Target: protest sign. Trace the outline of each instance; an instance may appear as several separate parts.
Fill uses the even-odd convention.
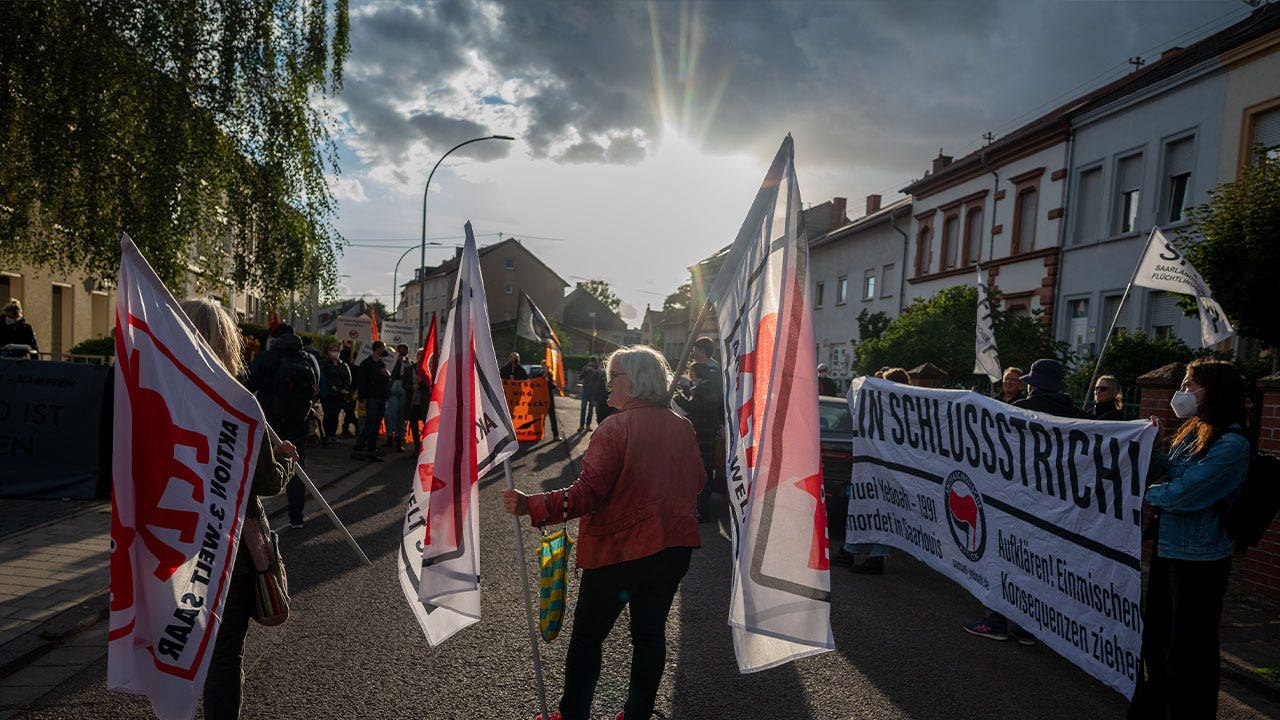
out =
[[[877,379],[858,379],[849,398],[854,425],[853,464],[846,532],[849,541],[888,544],[903,549],[960,584],[988,607],[1003,614],[1099,680],[1129,697],[1135,688],[1141,644],[1141,499],[1155,435],[1155,426],[1137,422],[1105,422],[1058,418],[1017,408],[969,391],[919,389]]]
[[[507,404],[515,430],[517,442],[537,442],[543,438],[546,417],[550,409],[548,386],[545,378],[541,377],[528,380],[514,380],[506,379],[502,381]]]

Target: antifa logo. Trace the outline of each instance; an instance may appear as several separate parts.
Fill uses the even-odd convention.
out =
[[[134,531],[158,562],[153,574],[158,580],[167,581],[188,556],[173,546],[152,529],[177,531],[179,542],[194,543],[199,517],[199,512],[162,507],[160,502],[174,479],[190,485],[189,497],[198,505],[205,501],[204,481],[197,473],[175,457],[175,449],[180,446],[194,448],[197,462],[209,462],[209,441],[206,435],[175,425],[163,394],[140,385],[139,352],[135,349],[121,366],[130,402],[130,415],[133,421],[132,438],[147,438],[147,442],[133,442],[131,455],[135,501],[135,528],[122,527],[112,533],[117,549],[127,549],[133,538],[130,533]],[[126,602],[127,597],[117,598],[116,606]]]
[[[973,483],[964,472],[957,470],[948,475],[944,484],[944,489],[947,523],[956,544],[969,561],[979,561],[984,554],[987,536],[985,513],[981,497]]]

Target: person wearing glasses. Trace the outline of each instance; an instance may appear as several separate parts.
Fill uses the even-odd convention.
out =
[[[1099,377],[1093,389],[1095,403],[1092,418],[1098,420],[1107,420],[1120,421],[1124,420],[1123,409],[1123,393],[1120,383],[1114,375],[1104,375]]]
[[[620,718],[639,719],[651,717],[665,665],[667,618],[678,586],[688,569],[693,548],[701,547],[695,505],[706,478],[693,425],[669,409],[667,382],[670,372],[664,357],[648,347],[632,346],[616,350],[606,362],[610,405],[617,411],[598,425],[590,440],[578,479],[568,488],[530,495],[517,490],[502,490],[504,509],[515,516],[528,515],[535,528],[581,516],[576,557],[582,572],[564,673],[564,687],[558,710],[545,720],[587,720],[601,669],[603,644],[624,607],[628,607],[632,651],[629,692]]]

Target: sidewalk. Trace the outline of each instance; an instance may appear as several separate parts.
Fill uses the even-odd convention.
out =
[[[44,695],[92,662],[103,660],[106,654],[106,625],[100,622],[108,615],[110,502],[103,501],[13,500],[0,498],[0,719]],[[349,459],[353,441],[349,438],[328,449],[308,448],[307,473],[322,491],[347,478],[357,483],[382,468],[384,464]],[[287,500],[283,494],[263,501],[274,526],[287,528]],[[306,506],[308,522],[328,522],[317,504],[309,498]]]

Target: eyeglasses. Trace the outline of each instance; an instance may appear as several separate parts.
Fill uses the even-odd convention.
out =
[[[1111,387],[1100,385],[1094,387],[1094,392],[1100,392],[1111,391]]]

